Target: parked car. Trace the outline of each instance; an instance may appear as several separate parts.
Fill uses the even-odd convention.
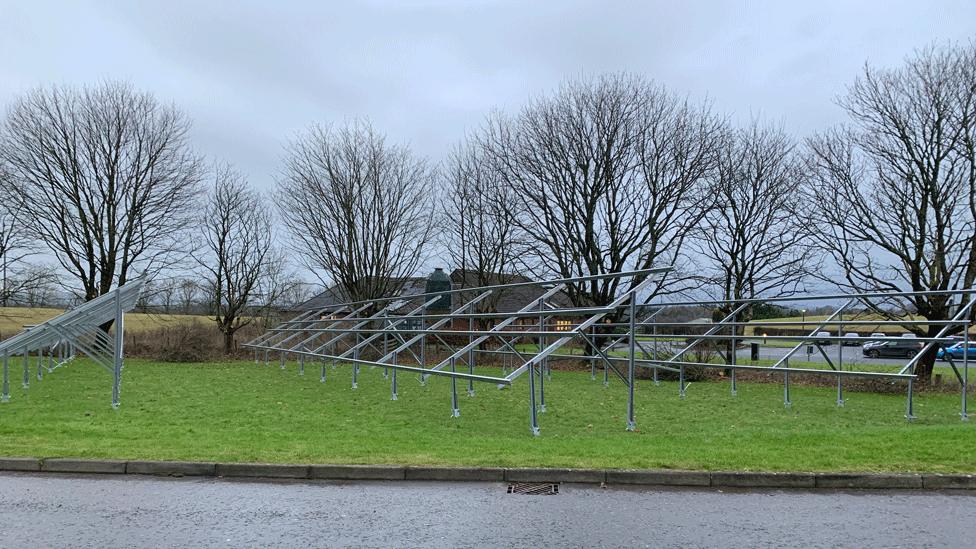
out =
[[[843,341],[842,344],[845,346],[861,346],[863,343],[859,340],[860,336],[857,332],[849,332],[844,335],[845,338],[850,338]]]
[[[902,338],[902,340],[893,340],[870,343],[862,347],[862,355],[866,357],[875,358],[910,358],[915,356],[924,347],[924,343],[915,341],[910,341],[911,338]]]
[[[885,338],[888,336],[884,333],[879,332],[875,332],[870,334],[871,339],[872,338]]]
[[[946,360],[948,356],[955,360],[962,360],[965,348],[964,343],[960,342],[952,345],[946,348],[940,348],[937,353],[937,359],[942,360]],[[970,342],[968,349],[968,358],[976,359],[976,342]]]
[[[821,331],[816,334],[816,338],[824,338],[815,340],[815,343],[823,346],[827,346],[831,345],[831,339],[830,341],[831,333],[828,331]]]
[[[909,339],[918,337],[913,333],[905,333],[901,334],[902,339],[903,338],[909,338]]]

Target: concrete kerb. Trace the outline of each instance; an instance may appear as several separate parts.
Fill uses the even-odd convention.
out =
[[[822,473],[816,475],[816,484],[818,488],[837,489],[919,489],[923,488],[922,476],[917,474],[877,474],[869,473],[865,474],[853,473]]]
[[[160,475],[163,476],[216,476],[216,463],[204,462],[162,461],[128,461],[126,468],[126,474]]]
[[[108,474],[125,474],[127,462],[122,460],[93,460],[62,458],[41,459],[41,472],[71,473]]]
[[[0,457],[0,471],[27,472],[122,474],[147,475],[329,480],[388,480],[579,483],[657,486],[823,489],[879,489],[976,490],[976,475],[964,474],[807,473],[781,472],[720,472],[665,470],[613,470],[550,468],[438,467],[386,465],[312,465],[170,461],[93,460],[66,458]]]

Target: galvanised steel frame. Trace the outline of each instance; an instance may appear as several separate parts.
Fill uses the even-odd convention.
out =
[[[783,375],[784,406],[791,406],[790,373],[836,377],[838,406],[844,406],[844,378],[903,380],[907,382],[906,418],[914,420],[913,397],[915,367],[922,356],[934,347],[956,342],[950,335],[962,331],[964,346],[961,368],[950,358],[949,365],[961,385],[961,418],[967,420],[968,351],[973,289],[948,291],[856,293],[734,300],[656,301],[647,297],[657,294],[652,288],[672,268],[668,267],[535,282],[523,282],[345,303],[305,312],[243,345],[254,350],[256,363],[263,351],[265,365],[274,351],[284,369],[288,356],[295,356],[302,376],[308,359],[321,361],[321,381],[326,382],[326,362],[352,365],[352,389],[358,387],[360,366],[383,367],[383,377],[390,380],[391,400],[398,400],[398,371],[414,373],[422,385],[431,376],[445,376],[451,379],[451,416],[460,416],[457,381],[467,382],[468,396],[475,396],[474,382],[493,383],[503,390],[528,373],[530,431],[539,435],[538,415],[546,411],[546,382],[551,379],[550,360],[581,360],[589,363],[592,380],[601,366],[605,387],[612,372],[628,390],[627,430],[636,430],[635,408],[636,368],[651,369],[654,385],[659,385],[658,370],[677,373],[679,398],[687,396],[687,368],[718,368],[729,372],[732,396],[736,395],[738,370],[774,372]],[[858,368],[849,360],[845,370],[843,343],[902,339],[898,337],[845,336],[845,326],[868,324],[874,326],[942,326],[936,336],[914,338],[925,347],[899,369]],[[844,312],[870,299],[901,300],[925,294],[947,295],[958,300],[956,315],[944,321],[844,319]],[[779,302],[843,302],[826,319],[814,321],[745,321],[740,318],[754,305]],[[630,280],[627,289],[606,306],[562,307],[551,302],[568,284],[611,278]],[[752,329],[801,327],[802,335],[764,335],[761,339],[796,343],[770,366],[738,361],[738,344],[759,339],[745,334],[745,327]],[[476,312],[476,306],[493,295],[525,286],[537,286],[543,292],[514,313]],[[708,324],[657,320],[658,315],[670,308],[683,306],[712,307],[728,311],[724,319]],[[804,346],[821,354],[826,368],[790,367],[789,359]],[[479,356],[495,356],[520,365],[509,370],[503,361],[501,376],[475,372]],[[456,295],[465,301],[449,312],[436,314],[428,310],[445,294]],[[718,352],[721,361],[688,359],[688,355],[703,348]],[[430,364],[429,342],[448,349]],[[558,353],[572,344],[582,345],[582,353]],[[838,343],[836,358],[832,359],[823,346]],[[489,328],[475,330],[475,321],[487,321]],[[838,335],[817,335],[833,328]],[[535,350],[526,340],[537,342]]]
[[[23,389],[30,388],[30,364],[32,353],[36,358],[36,380],[41,381],[45,372],[50,373],[74,360],[79,351],[113,374],[112,406],[117,409],[120,403],[121,377],[123,365],[124,312],[131,310],[137,302],[145,281],[144,275],[138,279],[83,304],[45,322],[28,328],[19,334],[0,342],[0,354],[2,358],[2,390],[0,394],[0,402],[8,402],[10,397],[9,382],[11,357],[21,356],[23,363]],[[101,328],[109,322],[113,322],[114,330],[110,334]]]

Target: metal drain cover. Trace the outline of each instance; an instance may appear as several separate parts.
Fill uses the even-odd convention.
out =
[[[507,493],[512,494],[545,495],[557,495],[559,492],[559,485],[554,483],[515,482],[508,485]]]

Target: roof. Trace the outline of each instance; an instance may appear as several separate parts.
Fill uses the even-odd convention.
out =
[[[517,311],[541,296],[547,289],[540,286],[523,286],[501,290],[495,311],[501,313],[507,313]],[[296,307],[297,310],[325,310],[331,312],[340,312],[339,305],[352,301],[345,290],[334,284]],[[403,280],[403,287],[398,295],[408,299],[394,301],[393,313],[402,313],[419,305],[419,299],[409,299],[409,297],[425,293],[427,277],[410,277]],[[454,289],[478,287],[485,284],[478,284],[478,273],[456,269],[450,275]],[[522,275],[505,275],[493,273],[483,279],[490,285],[531,282],[531,279]],[[572,306],[567,295],[561,292],[549,299],[549,305],[560,308]]]

